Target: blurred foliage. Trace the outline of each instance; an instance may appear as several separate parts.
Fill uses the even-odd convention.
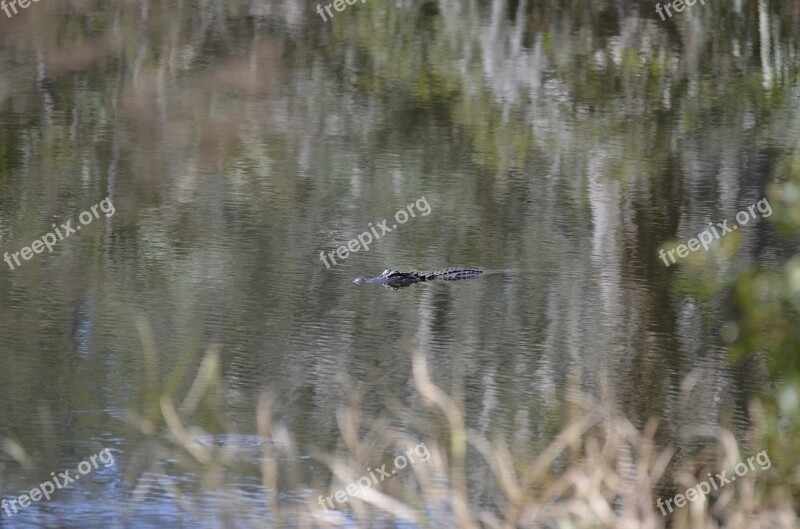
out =
[[[728,325],[724,331],[724,337],[731,342],[731,348],[735,358],[741,359],[754,354],[766,352],[772,373],[784,377],[793,383],[797,382],[800,375],[800,252],[788,258],[779,257],[776,264],[764,265],[742,272],[736,280],[734,286],[734,298],[738,312],[736,321]],[[769,193],[770,202],[775,206],[773,221],[781,233],[791,241],[791,247],[796,249],[800,238],[800,151],[782,161],[776,171],[775,182],[770,186]]]
[[[774,380],[774,390],[760,399],[760,404],[754,404],[757,437],[752,444],[766,449],[773,459],[774,473],[779,474],[778,483],[790,485],[782,491],[773,491],[776,498],[783,493],[792,494],[795,506],[800,504],[800,394],[800,254],[797,250],[800,239],[800,147],[796,152],[780,160],[776,167],[774,182],[769,187],[769,199],[774,208],[774,215],[770,220],[789,244],[786,254],[740,272],[733,285],[733,297],[736,315],[722,328],[722,338],[728,342],[734,359],[741,362],[765,361]]]

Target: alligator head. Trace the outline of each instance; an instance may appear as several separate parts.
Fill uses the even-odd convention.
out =
[[[401,288],[425,280],[425,278],[416,272],[402,272],[388,269],[375,278],[357,278],[352,282],[359,284],[370,283],[379,284],[391,288]]]

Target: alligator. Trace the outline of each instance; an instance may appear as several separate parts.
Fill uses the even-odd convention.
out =
[[[404,272],[388,269],[378,276],[374,278],[356,278],[353,282],[359,284],[370,283],[379,284],[387,288],[396,289],[409,286],[417,283],[436,280],[438,279],[448,281],[467,279],[483,275],[485,271],[480,269],[460,267],[451,267],[440,270],[436,270],[431,272],[418,272],[416,271]]]

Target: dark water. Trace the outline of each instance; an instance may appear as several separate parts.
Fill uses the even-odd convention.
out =
[[[415,401],[410,359],[413,349],[426,351],[437,380],[446,389],[463,387],[468,425],[542,447],[563,422],[563,405],[571,378],[590,396],[609,400],[637,426],[658,417],[660,442],[690,453],[723,426],[742,428],[746,396],[769,387],[762,366],[729,363],[722,335],[730,318],[728,288],[735,272],[748,264],[779,265],[784,254],[768,219],[760,218],[667,269],[657,250],[684,241],[759,201],[800,135],[798,67],[800,2],[763,0],[692,6],[663,23],[646,2],[359,2],[325,23],[308,3],[231,0],[212,2],[64,2],[33,4],[10,20],[0,12],[0,251],[13,253],[107,198],[115,207],[41,255],[0,270],[0,440],[9,439],[0,455],[0,492],[8,498],[22,494],[49,476],[109,447],[116,464],[9,519],[0,513],[0,527],[200,527],[252,527],[269,520],[256,474],[232,476],[233,492],[164,465],[145,471],[140,461],[147,447],[134,441],[125,417],[142,407],[151,388],[137,320],[152,329],[161,383],[185,390],[176,372],[192,377],[206,347],[219,343],[225,411],[241,436],[241,459],[257,461],[256,400],[265,387],[277,394],[277,415],[299,442],[299,464],[313,476],[310,448],[333,449],[339,436],[334,412],[348,400],[341,375],[374,397],[367,405],[380,413],[388,393]],[[430,269],[458,265],[485,268],[490,274],[470,281],[417,285],[397,291],[350,282],[357,276],[375,276],[385,269]],[[430,208],[328,269],[320,258],[385,219],[392,229],[395,213],[424,198]],[[195,507],[187,516],[171,491],[157,484],[168,474]],[[124,483],[134,475],[157,483],[144,498],[132,495]],[[698,378],[689,394],[681,396],[681,384],[690,372]],[[239,512],[238,523],[209,522]]]

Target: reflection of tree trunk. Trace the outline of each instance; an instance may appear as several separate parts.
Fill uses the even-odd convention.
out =
[[[635,237],[635,233],[627,233],[623,217],[626,208],[621,195],[621,182],[610,177],[606,162],[609,155],[602,152],[594,152],[589,155],[587,165],[587,190],[592,219],[592,251],[590,269],[598,297],[584,316],[584,325],[594,336],[592,342],[596,346],[585,353],[585,360],[590,360],[586,375],[594,378],[592,382],[598,392],[611,380],[631,380],[628,373],[635,357],[641,353],[640,348],[634,339],[638,325],[637,316],[641,316],[644,309],[628,293],[634,286],[624,284],[622,260],[623,237]],[[617,395],[607,395],[617,405]],[[627,297],[627,310],[623,303],[623,296]],[[634,244],[632,239],[625,244]]]
[[[771,55],[770,42],[770,33],[769,14],[765,0],[759,0],[759,26],[761,62],[763,75],[763,87],[769,90],[772,86],[773,74],[770,56]]]

